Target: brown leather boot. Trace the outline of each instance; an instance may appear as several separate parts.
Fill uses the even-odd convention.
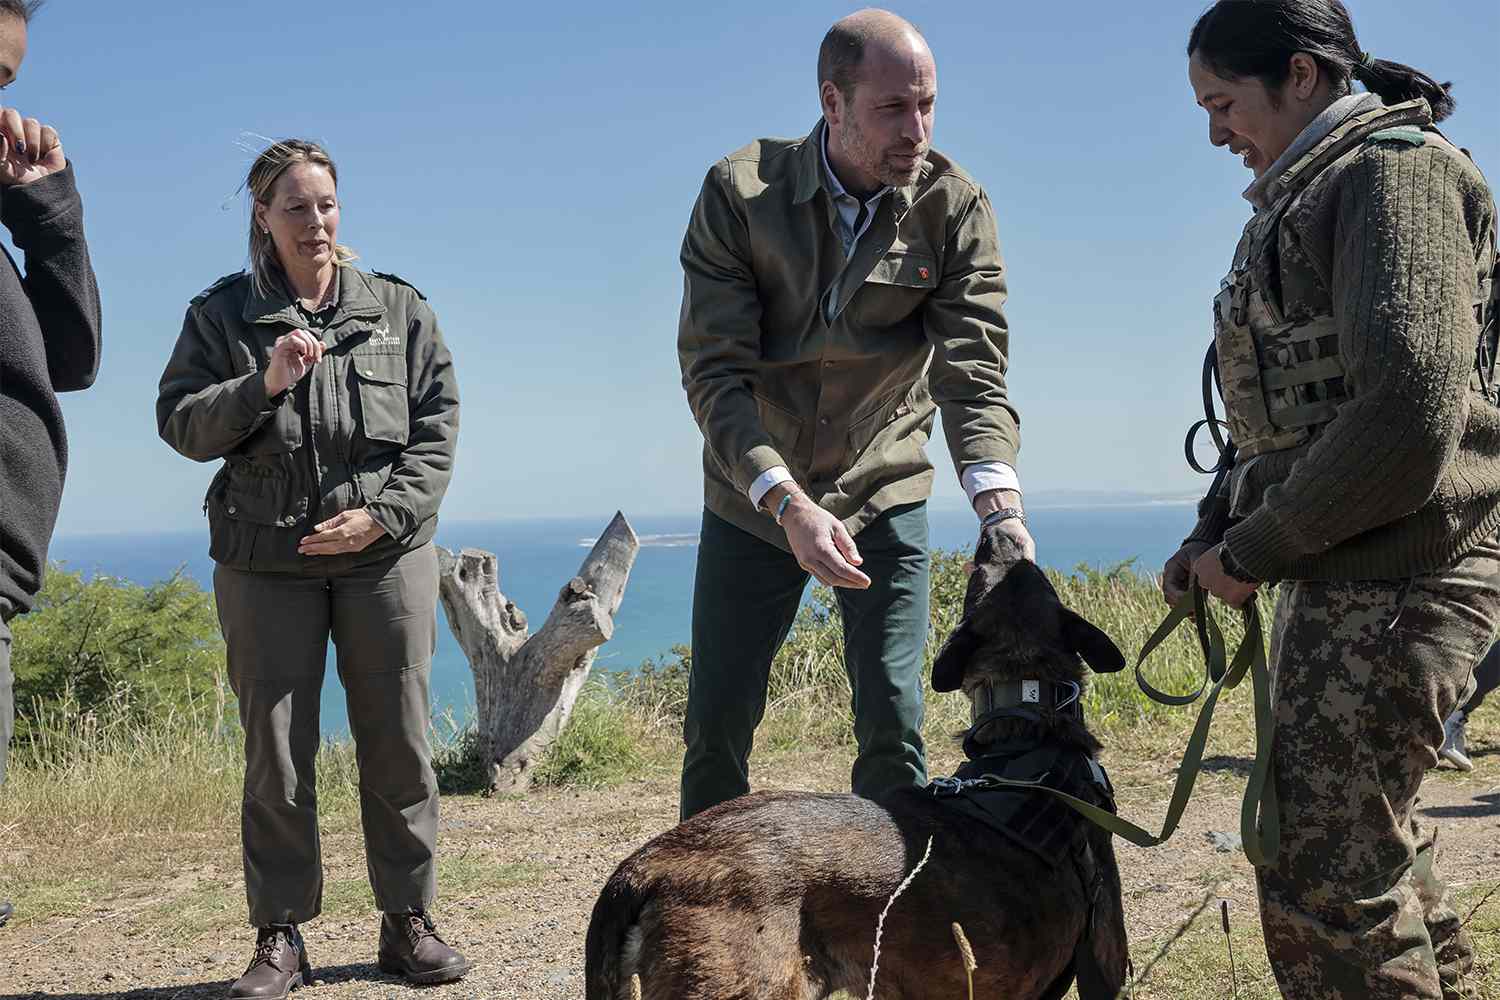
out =
[[[229,994],[230,1000],[285,1000],[291,990],[311,983],[312,975],[303,940],[295,925],[273,925],[259,929],[255,953],[245,973],[233,986]]]
[[[382,916],[377,964],[381,972],[401,976],[413,984],[430,985],[457,981],[471,969],[471,963],[438,936],[433,921],[425,911],[414,909],[401,913],[386,913]]]

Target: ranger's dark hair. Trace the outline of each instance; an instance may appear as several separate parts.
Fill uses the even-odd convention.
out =
[[[1312,57],[1329,79],[1336,96],[1349,92],[1351,79],[1358,81],[1389,105],[1424,97],[1431,107],[1434,120],[1441,121],[1451,115],[1455,105],[1448,82],[1440,84],[1427,75],[1402,63],[1368,58],[1356,38],[1351,17],[1341,0],[1217,0],[1195,23],[1188,42],[1188,56],[1196,54],[1204,65],[1225,79],[1258,78],[1269,90],[1276,91],[1289,79],[1291,55],[1301,51]]]
[[[45,0],[0,0],[0,16],[8,16],[18,18],[24,23],[28,24],[36,13],[44,4]]]

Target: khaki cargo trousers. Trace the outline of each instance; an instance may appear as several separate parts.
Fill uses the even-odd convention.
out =
[[[1283,996],[1292,1000],[1452,1000],[1464,995],[1474,955],[1450,892],[1434,868],[1434,831],[1417,816],[1418,792],[1424,773],[1436,765],[1445,719],[1472,691],[1471,671],[1487,648],[1500,611],[1500,549],[1488,541],[1450,567],[1406,581],[1335,583],[1296,581],[1283,585],[1272,629],[1271,662],[1275,700],[1274,775],[1281,808],[1281,847],[1274,866],[1257,870],[1265,945]]]
[[[429,676],[436,635],[437,561],[432,544],[331,576],[245,571],[217,565],[214,576],[215,597],[227,647],[229,680],[238,700],[246,753],[242,825],[243,859],[251,925],[302,923],[320,914],[323,883],[314,766],[321,740],[319,712],[329,636],[336,646],[337,671],[344,686],[359,772],[360,805],[370,883],[379,909],[388,913],[429,906],[435,894],[434,858],[439,796],[427,736],[430,715]]]

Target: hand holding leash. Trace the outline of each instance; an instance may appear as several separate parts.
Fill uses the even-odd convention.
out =
[[[1193,574],[1204,590],[1233,607],[1240,608],[1253,599],[1261,584],[1237,578],[1228,572],[1222,554],[1223,547],[1222,543],[1199,555],[1193,564]]]
[[[1193,568],[1198,559],[1213,546],[1208,542],[1187,541],[1179,549],[1165,564],[1162,571],[1161,586],[1164,598],[1168,606],[1175,607],[1188,591],[1193,581]]]

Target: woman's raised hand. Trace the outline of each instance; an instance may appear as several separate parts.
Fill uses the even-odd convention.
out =
[[[277,339],[274,345],[270,362],[265,373],[265,382],[268,399],[273,398],[305,377],[322,358],[324,353],[324,343],[307,331],[296,330]]]

